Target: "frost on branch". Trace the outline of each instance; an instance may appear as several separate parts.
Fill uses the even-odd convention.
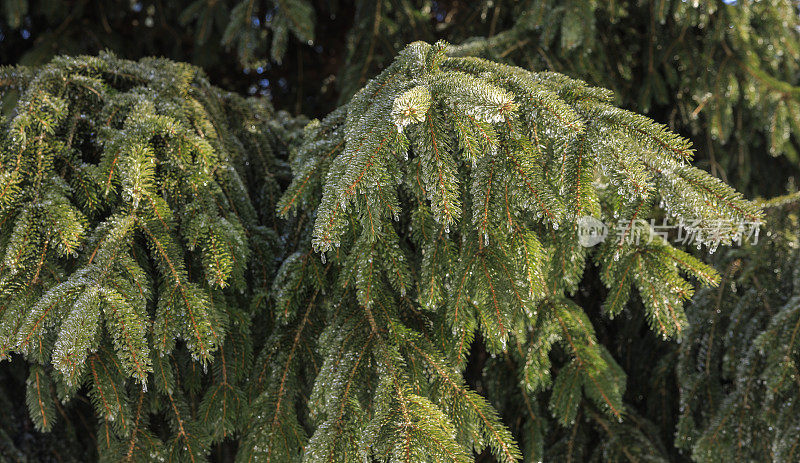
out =
[[[102,458],[118,462],[123,446],[127,455],[139,450],[147,459],[203,457],[212,439],[221,440],[241,427],[237,403],[243,400],[242,384],[252,340],[247,334],[251,296],[263,290],[272,275],[274,232],[268,231],[277,185],[268,173],[274,166],[272,119],[276,118],[269,107],[214,89],[198,68],[161,59],[130,62],[105,54],[98,57],[58,58],[39,68],[0,68],[0,82],[20,91],[11,118],[0,122],[0,361],[20,353],[32,364],[26,400],[38,429],[49,430],[59,415],[53,413],[55,398],[65,404],[85,386],[98,418],[98,449]],[[162,412],[171,425],[165,444],[147,428],[146,416]],[[200,396],[206,410],[216,409],[213,421],[192,418],[185,392]],[[207,373],[200,391],[201,377],[213,360],[215,371]],[[241,366],[230,357],[238,351]]]
[[[669,216],[693,221],[696,227],[761,220],[761,210],[726,185],[688,164],[692,153],[689,142],[647,118],[613,106],[610,92],[555,73],[536,73],[479,59],[448,56],[448,44],[410,44],[386,70],[360,90],[345,107],[309,125],[293,165],[296,177],[278,204],[278,212],[315,221],[302,255],[322,254],[322,259],[309,259],[324,267],[324,278],[332,282],[321,302],[313,291],[302,302],[287,298],[289,306],[324,311],[328,321],[318,340],[325,363],[316,379],[312,397],[312,415],[319,418],[305,457],[310,461],[325,461],[356,445],[366,459],[375,448],[389,448],[396,442],[406,442],[408,450],[429,458],[432,438],[443,448],[454,444],[466,449],[489,447],[499,461],[514,461],[518,454],[517,446],[488,403],[464,385],[460,372],[477,335],[491,353],[514,363],[532,422],[540,422],[538,402],[549,393],[549,411],[565,426],[575,421],[580,403],[587,401],[614,424],[624,417],[625,375],[610,353],[599,342],[586,311],[571,299],[589,266],[596,265],[608,292],[603,309],[610,318],[625,310],[632,295],[638,293],[651,328],[662,337],[680,337],[687,326],[683,304],[694,292],[687,275],[711,286],[719,281],[715,271],[662,238],[631,240],[624,235],[630,226]],[[587,215],[612,226],[621,224],[622,235],[611,235],[595,249],[578,244],[578,221]],[[278,284],[282,288],[317,288],[313,274],[293,261]],[[728,244],[735,236],[735,226],[722,226],[716,240]],[[551,351],[566,353],[567,364],[551,368]],[[414,426],[384,425],[380,417],[387,414]],[[425,405],[442,411],[410,416]]]

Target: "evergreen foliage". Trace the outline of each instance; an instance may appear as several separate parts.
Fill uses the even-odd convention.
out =
[[[0,7],[0,35],[35,27],[36,41],[26,49],[22,63],[46,63],[54,53],[92,53],[107,47],[131,57],[157,54],[202,64],[218,83],[256,65],[287,78],[300,110],[317,73],[338,87],[339,108],[310,123],[212,86],[202,70],[163,59],[127,61],[110,54],[56,58],[46,65],[0,67],[0,415],[0,461],[403,461],[796,461],[797,449],[798,193],[800,18],[797,1],[518,1],[434,2],[410,0],[157,2],[51,1],[19,0]],[[685,219],[706,249],[680,249],[658,235],[655,225]],[[741,222],[760,222],[767,215],[759,244],[709,254],[735,240]],[[587,216],[611,226],[605,242],[587,249],[577,240]],[[328,43],[309,52],[350,8],[356,15],[343,21],[344,48]],[[725,183],[753,195],[790,194],[752,204]],[[314,104],[328,112],[335,93]],[[14,58],[20,38],[5,38]]]
[[[26,61],[37,63],[52,56],[53,48],[62,52],[80,53],[92,48],[116,47],[124,34],[121,27],[160,29],[173,40],[184,38],[173,27],[184,27],[186,36],[191,37],[191,45],[203,54],[221,50],[232,50],[242,66],[256,67],[265,64],[270,59],[280,62],[285,53],[290,34],[303,43],[314,43],[314,10],[308,0],[278,0],[258,1],[252,0],[218,1],[195,0],[184,5],[172,2],[105,1],[101,2],[50,0],[16,0],[5,2],[0,12],[5,24],[12,30],[27,30],[30,26],[30,16],[43,17],[44,22],[58,28],[46,31],[41,44],[28,53]],[[160,36],[151,33],[154,42],[137,45],[146,49],[159,46]],[[93,20],[82,24],[75,22],[75,17],[94,16]],[[53,40],[63,40],[65,35],[69,38],[54,47]],[[183,53],[175,49],[173,53]],[[201,59],[199,52],[195,57]]]
[[[740,1],[704,0],[693,2],[678,0],[607,2],[532,0],[501,9],[506,21],[512,27],[489,39],[480,38],[463,44],[464,52],[512,63],[523,63],[529,68],[557,71],[613,90],[620,104],[665,121],[681,133],[691,134],[697,143],[704,163],[713,174],[756,194],[782,194],[785,184],[774,179],[786,179],[786,172],[796,173],[800,161],[796,143],[790,135],[800,130],[800,87],[797,82],[800,47],[800,18],[796,1]],[[763,155],[764,151],[783,160],[773,161]]]
[[[201,45],[207,40],[214,28],[222,30],[220,42],[224,47],[234,48],[241,63],[246,66],[256,67],[265,65],[268,61],[262,57],[267,54],[264,46],[270,36],[269,56],[272,60],[280,63],[285,53],[290,32],[300,41],[312,44],[314,37],[314,10],[307,0],[273,0],[269,2],[258,2],[251,0],[243,0],[231,5],[227,2],[209,2],[205,0],[195,0],[181,14],[179,19],[182,24],[195,23],[197,44]]]
[[[462,45],[463,52],[534,70],[553,70],[614,91],[617,105],[643,113],[694,139],[703,167],[749,194],[783,194],[784,180],[768,191],[762,191],[767,179],[786,178],[786,170],[795,171],[799,159],[790,135],[800,124],[797,57],[800,52],[800,18],[795,0],[758,1],[672,0],[605,2],[588,1],[521,0],[513,2],[482,0],[468,2],[393,0],[312,1],[308,0],[184,2],[134,1],[122,6],[111,0],[64,2],[60,0],[25,0],[5,2],[0,18],[0,25],[11,53],[6,59],[20,59],[27,64],[42,64],[55,54],[93,53],[108,48],[124,51],[126,58],[157,54],[201,65],[224,84],[257,92],[262,73],[241,74],[242,66],[262,69],[274,83],[283,77],[288,83],[286,88],[269,87],[273,95],[293,102],[315,115],[328,113],[337,99],[335,94],[318,104],[305,104],[300,97],[322,92],[339,91],[338,103],[345,103],[367,80],[385,68],[405,45],[414,40],[435,41],[438,37]],[[343,49],[328,42],[313,50],[307,45],[319,34],[342,36]],[[772,160],[760,155],[766,150],[782,159]],[[20,39],[20,30],[32,35],[33,39]],[[240,66],[229,66],[236,59]]]
[[[240,427],[245,380],[252,350],[250,300],[270,283],[278,253],[272,209],[279,186],[273,174],[280,130],[271,109],[211,87],[197,68],[156,59],[129,62],[105,54],[99,57],[59,58],[39,69],[5,68],[2,76],[21,92],[13,117],[5,123],[2,150],[0,230],[0,338],[2,359],[19,352],[31,363],[25,398],[37,429],[48,432],[58,419],[56,403],[71,400],[84,387],[98,418],[97,445],[103,459],[150,460],[163,451],[175,457],[194,459],[206,453],[210,442],[219,441]],[[149,414],[164,413],[171,429],[163,446],[148,425]],[[204,373],[214,359],[212,373]]]
[[[678,274],[682,271],[709,285],[717,282],[715,271],[661,239],[650,242],[610,239],[591,253],[577,243],[577,220],[586,215],[631,225],[658,213],[654,207],[660,198],[673,216],[698,218],[704,226],[724,220],[760,220],[760,211],[728,187],[685,163],[692,156],[688,143],[652,121],[608,104],[611,94],[557,74],[534,73],[473,58],[449,57],[446,44],[412,43],[393,64],[355,96],[351,102],[322,121],[309,124],[304,142],[292,159],[294,180],[277,206],[280,214],[305,213],[315,220],[307,245],[321,253],[326,270],[311,271],[290,261],[282,271],[294,273],[284,285],[293,288],[318,285],[315,275],[324,274],[334,293],[324,308],[326,324],[319,341],[325,361],[311,395],[311,411],[320,418],[306,456],[344,461],[340,448],[359,448],[358,429],[371,429],[384,421],[382,388],[390,388],[398,403],[384,413],[402,414],[408,428],[372,435],[362,452],[405,441],[408,459],[430,446],[430,438],[475,449],[490,447],[498,461],[513,461],[518,455],[508,433],[453,373],[463,370],[471,344],[478,335],[494,356],[508,353],[534,422],[539,420],[538,395],[550,389],[549,410],[564,426],[573,423],[584,395],[613,420],[624,417],[624,373],[597,339],[585,311],[568,297],[577,290],[587,265],[598,264],[609,292],[604,309],[610,317],[618,314],[636,286],[651,326],[662,337],[680,336],[687,322],[681,304],[692,295],[692,286]],[[297,291],[283,291],[277,304],[291,306],[293,319],[316,303],[315,297],[297,300]],[[419,397],[406,397],[408,389],[418,391],[445,414],[412,415]],[[531,460],[542,458],[541,430],[523,435]],[[558,345],[568,356],[552,379],[550,353]]]
[[[719,288],[701,290],[696,297],[685,344],[681,346],[677,372],[681,391],[681,413],[676,443],[689,451],[697,461],[719,462],[728,461],[797,461],[798,399],[797,365],[800,360],[798,329],[800,325],[800,291],[798,268],[798,195],[777,199],[767,203],[772,233],[753,248],[726,252],[718,266],[724,270],[723,281]]]

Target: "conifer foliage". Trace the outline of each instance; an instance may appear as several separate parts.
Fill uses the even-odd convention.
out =
[[[179,460],[194,460],[206,453],[209,442],[223,438],[237,428],[244,396],[241,384],[252,349],[249,296],[265,287],[273,271],[275,235],[271,212],[278,185],[269,172],[273,167],[271,109],[212,88],[197,68],[156,58],[132,63],[107,54],[99,57],[59,58],[39,69],[7,68],[2,71],[4,85],[19,92],[13,118],[4,123],[0,175],[0,360],[20,352],[31,365],[27,386],[27,404],[38,430],[49,431],[58,419],[55,409],[86,387],[98,421],[97,440],[99,453],[111,462],[123,458],[147,461],[165,451]],[[164,412],[170,427],[165,448],[148,426],[149,415]],[[199,399],[187,400],[188,391],[201,396],[199,411],[193,411]],[[213,375],[203,373],[213,361]]]
[[[181,23],[193,23],[197,31],[197,41],[201,46],[211,35],[215,28],[222,30],[220,42],[222,46],[234,49],[242,65],[255,67],[265,65],[268,61],[260,57],[266,55],[265,44],[270,44],[268,49],[271,60],[279,63],[285,54],[290,33],[300,41],[313,45],[314,33],[314,10],[307,0],[277,0],[266,2],[250,0],[244,0],[236,2],[209,2],[205,0],[196,0],[180,13]]]
[[[94,53],[108,46],[132,58],[156,53],[200,64],[221,84],[296,99],[295,107],[326,113],[337,98],[342,107],[311,123],[211,86],[202,70],[162,59],[122,60],[112,55],[60,57],[43,66],[0,67],[0,460],[20,460],[348,462],[589,461],[797,461],[799,329],[797,203],[800,25],[796,1],[667,0],[610,2],[537,0],[464,2],[401,0],[198,0],[193,2],[17,0],[0,5],[0,58],[39,65],[59,53]],[[716,176],[750,194],[791,193],[760,204],[768,212],[760,243],[707,256],[721,274],[669,241],[654,227],[679,221],[709,252],[736,239],[742,222],[761,222],[760,206],[746,201]],[[582,226],[606,224],[607,238],[592,248],[579,243]],[[314,39],[345,36],[342,46]],[[443,37],[459,45],[418,43]],[[699,160],[687,140],[673,132],[692,136]],[[644,112],[668,127],[620,107]]]
[[[86,395],[94,408],[98,456],[109,461],[202,461],[210,455],[240,461],[366,462],[472,462],[476,453],[489,452],[502,463],[543,459],[545,422],[568,427],[585,408],[612,434],[630,416],[624,401],[626,374],[597,337],[590,316],[575,296],[593,265],[605,286],[603,316],[616,317],[637,297],[650,328],[664,339],[682,338],[688,326],[683,304],[694,292],[688,277],[708,286],[719,283],[717,272],[656,234],[630,240],[654,219],[686,220],[710,249],[734,240],[740,222],[760,222],[761,210],[721,182],[689,164],[693,153],[690,143],[652,120],[612,105],[612,93],[556,73],[538,73],[477,58],[456,56],[449,44],[415,42],[341,108],[297,131],[301,122],[211,86],[197,68],[154,58],[132,63],[112,56],[60,58],[41,68],[4,68],[0,77],[5,90],[18,93],[11,119],[3,122],[0,187],[0,356],[24,359],[29,364],[26,403],[39,430],[52,430],[62,405]],[[491,403],[463,378],[471,350],[476,344],[509,361],[509,379],[525,403],[525,426],[509,428]],[[589,218],[612,226],[607,239],[592,249],[579,244],[579,225]],[[611,441],[608,452],[625,453],[643,433]],[[288,163],[292,181],[281,182]]]
[[[713,462],[736,461],[797,461],[800,456],[797,439],[799,423],[798,403],[800,392],[797,373],[800,356],[800,283],[798,243],[798,193],[766,203],[772,233],[753,248],[728,250],[717,265],[723,270],[723,284],[718,288],[698,291],[686,343],[681,346],[677,371],[681,392],[681,412],[676,442],[678,446],[687,450],[696,461]]]
[[[0,5],[0,20],[5,28],[15,31],[41,28],[37,43],[24,59],[28,63],[40,63],[58,52],[76,53],[118,46],[121,40],[127,42],[126,51],[138,48],[150,54],[167,40],[174,42],[168,46],[176,46],[172,51],[180,56],[187,56],[186,49],[194,49],[193,58],[206,64],[211,61],[206,54],[219,55],[226,51],[231,51],[240,65],[254,67],[266,65],[269,61],[281,62],[292,37],[304,44],[313,44],[314,36],[315,11],[308,0],[227,0],[217,1],[197,0],[189,2],[105,1],[101,2],[52,0],[12,0]],[[130,43],[131,36],[143,36],[141,43]],[[186,36],[176,32],[175,27],[186,28]],[[85,21],[75,21],[75,17],[83,17]]]
[[[668,120],[675,130],[691,135],[699,145],[699,151],[713,174],[729,181],[735,186],[760,194],[783,194],[783,182],[769,183],[793,170],[800,162],[791,134],[800,131],[800,88],[797,84],[800,48],[800,18],[797,1],[738,1],[704,0],[691,2],[677,0],[607,2],[544,0],[529,0],[498,8],[512,26],[492,38],[472,40],[463,47],[486,58],[560,72],[613,90],[619,104],[647,114],[660,114],[659,120]],[[790,160],[791,166],[772,167],[764,151]]]
[[[458,461],[456,450],[490,448],[499,462],[520,458],[518,447],[491,407],[465,385],[459,374],[477,335],[494,355],[509,353],[518,367],[516,373],[531,414],[536,415],[539,394],[550,389],[549,410],[563,424],[572,423],[584,395],[612,418],[624,418],[625,375],[598,340],[584,310],[568,297],[577,290],[587,265],[598,265],[609,290],[604,309],[610,318],[621,311],[635,288],[642,299],[651,328],[664,337],[680,336],[687,325],[682,306],[693,290],[681,273],[713,285],[719,280],[714,270],[661,239],[637,241],[624,239],[635,223],[665,213],[656,206],[661,200],[670,216],[697,219],[696,227],[760,220],[760,210],[721,182],[688,165],[692,152],[688,142],[644,117],[613,107],[608,92],[554,73],[535,73],[478,59],[448,56],[448,45],[416,43],[409,46],[343,108],[307,127],[304,141],[292,160],[294,180],[278,204],[278,213],[308,215],[314,222],[303,256],[316,249],[324,269],[287,261],[278,280],[278,304],[287,306],[290,319],[307,318],[316,304],[324,311],[325,327],[318,340],[324,360],[308,404],[317,427],[306,450],[306,461],[361,461],[365,456],[391,455],[395,461]],[[591,252],[578,244],[577,223],[583,216],[623,223],[622,232]],[[530,459],[542,458],[541,433],[522,435]],[[558,345],[570,358],[551,378],[550,351]],[[318,301],[320,274],[328,283],[326,301]],[[729,242],[736,230],[723,226],[717,240]],[[298,286],[314,295],[298,300]],[[274,436],[291,436],[288,428]]]

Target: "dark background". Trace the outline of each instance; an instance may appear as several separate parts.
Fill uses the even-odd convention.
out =
[[[355,1],[312,0],[316,13],[315,36],[319,39],[313,44],[304,43],[291,36],[282,63],[269,62],[252,67],[242,63],[235,48],[219,44],[227,16],[235,2],[212,1],[219,16],[210,28],[207,38],[198,44],[200,22],[181,22],[181,15],[192,1],[145,0],[141,1],[47,0],[29,2],[28,11],[17,28],[12,27],[7,18],[0,19],[0,64],[40,64],[59,54],[96,54],[103,50],[111,50],[120,57],[137,59],[148,56],[161,56],[198,65],[205,70],[213,84],[242,94],[261,95],[270,99],[276,108],[313,117],[323,116],[335,108],[340,100],[340,87],[337,78],[346,61],[346,43],[359,13]],[[399,30],[396,37],[385,37],[380,45],[390,53],[401,50],[411,40],[432,40],[462,36],[465,30],[473,30],[475,35],[490,26],[486,19],[481,20],[482,2],[457,1],[417,2],[420,10],[428,10],[418,30]],[[255,2],[252,27],[265,28],[273,9],[263,2]],[[367,78],[384,66],[387,60],[381,59],[372,63]],[[254,57],[269,61],[265,50]]]

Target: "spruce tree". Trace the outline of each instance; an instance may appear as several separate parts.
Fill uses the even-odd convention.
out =
[[[44,66],[1,68],[0,86],[6,119],[0,122],[0,359],[0,408],[0,455],[12,459],[87,459],[95,449],[102,460],[251,461],[794,461],[797,394],[795,376],[796,201],[798,85],[798,16],[795,2],[558,2],[544,1],[448,3],[359,0],[336,81],[342,107],[310,123],[212,86],[198,68],[164,60],[125,61],[111,56],[58,58]],[[56,44],[38,41],[25,60],[41,64],[58,49],[74,53],[117,44],[127,36],[115,26],[146,17],[160,20],[125,57],[155,53],[164,33],[182,37],[169,56],[203,62],[224,82],[243,65],[269,68],[284,59],[292,73],[328,19],[347,10],[347,2],[200,2],[114,10],[101,1],[92,27],[52,13],[42,20],[32,0],[5,4],[3,30],[29,28],[29,17],[54,24],[66,39]],[[650,231],[654,223],[692,219],[705,249],[678,248]],[[739,225],[760,222],[762,204],[768,213],[761,243],[707,256],[737,238]],[[580,246],[577,235],[589,216],[611,227],[605,242],[590,248]],[[789,187],[790,195],[754,205],[703,169],[751,194],[770,196]],[[23,445],[20,404],[43,434]],[[412,43],[446,36],[459,45]],[[644,112],[668,127],[620,107]]]
[[[308,405],[319,423],[306,451],[308,461],[349,461],[390,451],[396,461],[450,460],[433,449],[490,447],[497,461],[512,461],[519,456],[507,430],[494,420],[495,414],[460,379],[470,347],[479,336],[492,355],[505,355],[517,366],[506,382],[517,382],[526,401],[528,429],[521,437],[529,460],[543,458],[540,397],[549,390],[547,406],[560,424],[571,425],[584,396],[612,420],[623,419],[625,376],[606,348],[598,343],[586,312],[570,298],[578,289],[587,266],[598,265],[609,292],[603,307],[608,317],[617,316],[636,287],[652,329],[665,338],[681,335],[687,321],[681,304],[693,294],[681,271],[707,284],[717,283],[716,271],[661,239],[632,243],[623,236],[637,221],[663,214],[699,218],[704,225],[732,220],[759,221],[760,211],[722,183],[687,164],[692,152],[687,142],[652,121],[608,104],[611,94],[557,74],[534,73],[473,58],[449,57],[446,44],[415,43],[406,48],[390,67],[358,93],[346,107],[307,127],[305,141],[293,158],[294,181],[278,204],[278,212],[308,214],[315,220],[303,256],[320,251],[325,269],[311,270],[306,262],[284,264],[284,288],[308,287],[311,298],[298,298],[299,291],[283,291],[277,301],[302,326],[317,301],[317,275],[323,274],[335,291],[326,305],[326,326],[318,340],[325,359]],[[577,222],[584,215],[625,223],[621,237],[607,240],[598,250],[588,251],[577,243]],[[565,361],[553,376],[550,354],[553,349],[565,351]],[[440,408],[441,413],[422,412],[417,401]],[[401,417],[404,427],[386,417]],[[345,452],[361,448],[361,456]]]
[[[596,2],[543,0],[447,2],[408,0],[356,0],[326,1],[292,0],[162,2],[143,0],[121,6],[113,0],[47,1],[8,1],[0,11],[0,26],[7,49],[0,60],[42,65],[55,54],[95,53],[109,47],[128,57],[159,55],[200,65],[226,86],[244,91],[268,91],[279,100],[286,99],[310,115],[329,113],[334,102],[344,103],[372,77],[390,64],[396,54],[410,41],[443,39],[462,45],[470,54],[530,69],[556,71],[614,91],[617,105],[641,112],[694,139],[702,167],[750,194],[782,195],[783,181],[764,193],[767,184],[797,166],[798,152],[789,135],[798,128],[797,54],[800,50],[800,20],[794,0],[757,1],[673,0]],[[259,83],[265,76],[274,84],[263,88]],[[274,85],[281,77],[288,82],[284,88]],[[326,35],[341,41],[343,46],[328,41]],[[778,160],[761,155],[766,150]],[[313,40],[322,33],[326,40]],[[317,84],[331,78],[332,84]],[[305,102],[313,94],[313,105]]]
[[[695,460],[712,462],[733,461],[796,461],[800,455],[797,443],[799,389],[797,378],[797,367],[800,356],[798,329],[800,325],[800,282],[798,246],[798,193],[776,199],[766,202],[772,233],[755,247],[727,251],[717,264],[723,270],[720,288],[701,290],[696,296],[685,343],[680,348],[677,372],[681,391],[681,412],[676,443],[689,451]]]
[[[252,303],[263,297],[270,238],[248,193],[263,191],[272,156],[245,152],[243,144],[270,141],[251,132],[272,132],[266,121],[256,126],[245,102],[211,89],[194,68],[153,60],[133,64],[112,57],[60,59],[38,70],[8,69],[5,74],[22,88],[15,117],[8,122],[3,164],[4,226],[4,343],[31,361],[27,398],[31,414],[42,431],[53,426],[55,400],[66,401],[86,384],[98,421],[98,450],[103,458],[150,456],[163,451],[173,458],[195,460],[229,436],[241,437],[237,458],[245,460],[329,459],[470,460],[470,451],[489,447],[500,461],[513,461],[522,456],[514,438],[487,401],[468,387],[460,374],[477,332],[492,353],[518,355],[520,382],[535,414],[537,393],[552,387],[549,409],[561,423],[571,423],[584,394],[610,417],[623,418],[624,373],[596,338],[585,313],[571,298],[589,261],[599,264],[612,291],[605,308],[611,317],[619,312],[633,285],[639,290],[653,329],[666,338],[684,330],[682,303],[692,292],[679,270],[714,284],[714,271],[660,239],[646,244],[611,240],[591,254],[577,244],[576,223],[582,216],[617,217],[631,225],[649,216],[658,197],[673,215],[699,218],[698,228],[723,220],[760,220],[760,211],[728,187],[687,164],[692,152],[687,142],[654,122],[610,105],[608,92],[556,74],[538,74],[477,59],[447,56],[447,44],[414,43],[344,108],[306,128],[302,144],[291,159],[295,179],[276,207],[282,215],[297,210],[314,218],[314,232],[301,234],[298,251],[283,262],[274,284],[273,328],[255,362],[250,365]],[[548,353],[558,343],[570,357],[552,380]],[[158,437],[147,425],[149,416],[163,411],[170,431]],[[253,162],[266,174],[249,183],[236,169]],[[542,441],[522,436],[532,457],[541,452]],[[246,262],[252,253],[260,254],[255,269]],[[716,239],[731,241],[733,227]],[[212,374],[198,372],[214,360]]]
[[[643,113],[692,138],[698,148],[698,162],[711,172],[750,194],[771,196],[783,194],[790,173],[796,175],[799,162],[797,142],[790,136],[800,130],[800,87],[797,80],[800,49],[800,18],[796,1],[740,1],[704,0],[692,2],[676,0],[603,2],[533,0],[498,7],[499,33],[489,38],[479,37],[462,44],[463,52],[539,70],[556,71],[614,91],[617,104]]]
[[[4,68],[2,80],[20,93],[12,118],[4,124],[1,179],[0,248],[0,359],[18,352],[30,363],[26,397],[31,416],[39,431],[49,431],[58,420],[58,402],[67,403],[78,394],[89,395],[97,420],[97,446],[101,457],[112,462],[122,458],[147,461],[165,452],[174,460],[195,460],[208,452],[209,443],[221,440],[241,427],[246,379],[253,346],[251,301],[265,296],[279,253],[272,210],[279,187],[275,177],[281,127],[270,108],[211,87],[197,68],[154,58],[134,63],[103,54],[99,57],[59,58],[39,69]],[[148,424],[151,415],[161,413],[168,428],[163,445]]]

